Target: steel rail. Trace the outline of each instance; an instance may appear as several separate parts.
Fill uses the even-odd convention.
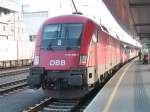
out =
[[[21,80],[9,82],[10,83],[5,83],[0,85],[0,94],[9,93],[7,92],[11,91],[21,88],[28,86],[28,84],[26,82],[27,79],[21,79]]]
[[[8,71],[0,71],[0,78],[5,77],[16,75],[23,73],[28,73],[29,72],[29,68],[24,68],[26,69],[18,69],[14,70],[10,71],[12,70]]]

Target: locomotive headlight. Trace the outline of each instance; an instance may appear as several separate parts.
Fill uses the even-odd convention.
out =
[[[35,56],[34,59],[34,65],[39,65],[39,56]]]
[[[85,56],[81,55],[80,58],[80,65],[85,65],[87,60],[87,56]]]

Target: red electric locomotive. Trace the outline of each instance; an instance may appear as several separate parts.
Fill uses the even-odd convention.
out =
[[[108,33],[106,27],[98,25],[90,19],[87,18],[80,15],[67,15],[63,16],[60,16],[48,19],[44,23],[37,35],[36,45],[35,50],[35,56],[33,65],[30,70],[30,74],[28,77],[28,82],[31,87],[36,88],[42,87],[46,91],[48,91],[51,97],[60,98],[69,98],[80,97],[84,95],[94,88],[98,84],[102,83],[106,79],[108,75],[114,68],[118,66],[125,61],[125,57],[124,47],[122,43],[118,39],[114,38]]]

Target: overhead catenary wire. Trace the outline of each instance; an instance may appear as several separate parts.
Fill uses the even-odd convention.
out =
[[[72,3],[76,13],[77,11],[78,13],[78,11],[74,2],[74,0],[71,0]]]

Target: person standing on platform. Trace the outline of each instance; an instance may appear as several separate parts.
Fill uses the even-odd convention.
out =
[[[139,60],[141,60],[142,53],[140,52],[142,51],[139,51],[138,56],[139,56]]]

